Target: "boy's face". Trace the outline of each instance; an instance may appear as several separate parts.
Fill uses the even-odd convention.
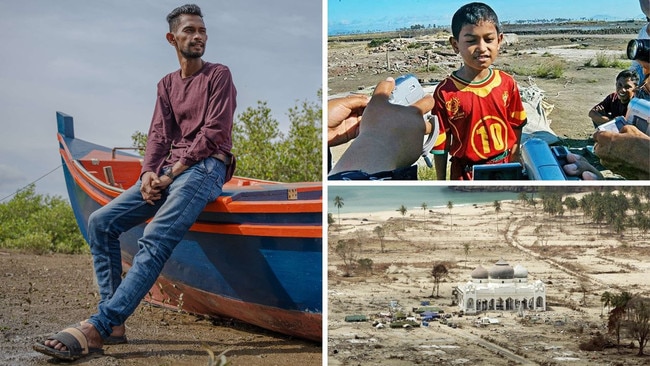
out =
[[[502,39],[504,35],[498,33],[494,24],[495,23],[482,21],[477,25],[467,24],[462,27],[460,32],[458,38],[452,37],[450,39],[451,44],[455,52],[460,54],[466,66],[478,71],[486,70],[496,60]]]
[[[622,103],[628,103],[633,96],[635,91],[636,87],[635,83],[629,78],[619,78],[616,82],[616,91]]]

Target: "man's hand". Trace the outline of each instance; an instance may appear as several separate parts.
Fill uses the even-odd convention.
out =
[[[411,106],[392,105],[388,100],[395,86],[394,78],[388,78],[377,85],[371,98],[364,110],[363,120],[359,125],[358,137],[353,142],[333,168],[331,174],[351,170],[360,170],[370,174],[382,171],[388,171],[409,166],[416,161],[422,153],[423,136],[432,129],[431,124],[424,121],[423,115],[431,111],[434,104],[433,97],[429,94]]]
[[[161,185],[162,183],[160,179],[155,173],[151,172],[147,172],[142,175],[141,182],[141,186],[140,191],[144,200],[150,205],[154,205],[154,201],[159,200],[162,196],[161,194],[162,190]],[[165,184],[165,188],[172,182],[168,177],[166,178],[171,181],[166,185]]]
[[[348,95],[350,96],[339,98],[335,98],[328,101],[328,146],[336,146],[347,142],[357,137],[359,130],[359,125],[364,110],[368,103],[370,98],[364,95]]]
[[[583,180],[598,180],[603,179],[602,173],[594,167],[582,156],[575,154],[569,153],[566,158],[568,163],[562,167],[564,171],[568,176],[572,176],[579,177]]]
[[[645,134],[632,125],[625,125],[619,133],[608,131],[599,131],[595,133],[593,137],[596,142],[594,146],[594,152],[600,158],[603,165],[614,172],[628,179],[650,179],[650,137]]]

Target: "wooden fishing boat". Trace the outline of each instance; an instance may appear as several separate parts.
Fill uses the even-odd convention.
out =
[[[175,250],[145,300],[155,304],[207,316],[232,318],[280,333],[321,342],[322,338],[322,186],[321,182],[307,183],[278,183],[234,176],[224,187],[222,195],[208,205]],[[106,204],[137,181],[141,168],[140,156],[114,148],[103,147],[74,137],[73,117],[57,111],[58,140],[69,197],[77,222],[85,239],[88,217],[93,211]],[[120,239],[124,268],[128,268],[138,248],[137,239],[143,234],[144,224],[123,234]]]

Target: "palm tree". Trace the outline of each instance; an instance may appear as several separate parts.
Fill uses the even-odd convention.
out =
[[[525,207],[528,202],[529,199],[527,193],[522,191],[518,194],[518,198],[522,203]]]
[[[576,198],[569,196],[564,199],[564,204],[573,216],[573,212],[577,209],[579,208],[579,204]]]
[[[404,218],[407,212],[407,208],[402,204],[400,208],[396,210],[402,215],[403,219]],[[403,223],[403,228],[405,228],[405,223]]]
[[[334,199],[334,204],[336,208],[337,206],[338,219],[338,223],[340,227],[340,208],[344,206],[344,200],[342,197],[338,196],[337,195]]]
[[[422,202],[421,207],[423,211],[423,218],[426,222],[426,211],[428,207],[427,203],[426,202]]]
[[[608,314],[609,312],[609,307],[612,303],[613,298],[613,294],[608,291],[606,291],[601,295],[601,299],[600,300],[603,304],[603,308],[607,307],[608,309]],[[601,316],[603,313],[601,308],[601,310]]]
[[[451,211],[453,208],[453,203],[452,201],[448,201],[447,206],[448,210],[449,208],[450,222],[450,230],[453,230],[453,221]]]
[[[497,216],[496,224],[497,232],[499,231],[498,226],[498,222],[499,220],[498,215],[500,211],[501,213],[501,206],[500,201],[496,200],[495,200],[493,204],[494,210],[495,208],[496,218]]]
[[[609,331],[616,334],[617,342],[617,347],[621,346],[620,345],[620,335],[624,317],[627,317],[627,310],[629,302],[632,298],[632,294],[626,291],[612,297],[611,303],[614,308],[610,313],[608,321],[608,327]]]

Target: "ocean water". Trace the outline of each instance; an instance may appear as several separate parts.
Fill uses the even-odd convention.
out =
[[[453,190],[446,186],[328,186],[327,213],[337,213],[338,209],[333,203],[336,196],[343,198],[343,205],[340,209],[340,213],[369,213],[381,211],[390,211],[397,210],[403,205],[410,211],[421,210],[422,203],[426,203],[428,208],[445,207],[450,200],[456,206],[490,203],[503,200],[516,200],[519,193],[505,192],[462,192]]]

